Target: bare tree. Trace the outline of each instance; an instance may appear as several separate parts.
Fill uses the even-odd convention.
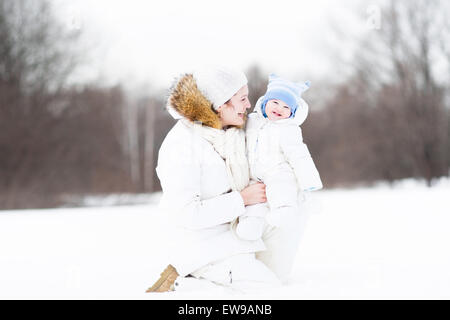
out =
[[[407,151],[415,167],[415,175],[423,177],[431,184],[432,179],[448,173],[447,161],[448,155],[445,151],[445,146],[449,144],[448,137],[447,123],[448,111],[445,107],[445,85],[437,78],[435,65],[442,56],[436,36],[442,31],[435,28],[435,21],[441,19],[446,15],[443,2],[438,0],[429,1],[415,0],[405,2],[391,1],[387,13],[391,18],[385,23],[391,32],[387,33],[381,33],[381,42],[391,47],[391,57],[394,74],[399,82],[397,93],[403,98],[400,102],[400,106],[393,106],[403,110],[402,116],[407,125],[407,132],[403,142],[409,146]]]
[[[0,137],[0,208],[46,207],[60,205],[60,196],[66,193],[83,194],[131,190],[133,186],[127,164],[127,153],[125,147],[126,128],[122,113],[127,102],[123,90],[119,87],[102,89],[93,87],[73,88],[68,85],[68,78],[76,69],[81,56],[78,47],[79,31],[66,28],[55,16],[48,1],[2,0],[0,4],[0,126],[2,130]]]
[[[438,0],[427,1],[421,0],[395,1],[390,0],[381,9],[381,28],[366,31],[364,38],[357,40],[353,60],[345,62],[347,69],[352,70],[352,75],[340,84],[326,104],[325,109],[312,112],[305,126],[305,138],[309,140],[312,153],[316,155],[319,168],[328,186],[351,183],[364,182],[369,183],[381,179],[390,181],[408,177],[424,178],[430,185],[436,177],[448,175],[450,151],[449,129],[450,109],[448,102],[449,89],[448,84],[450,79],[447,73],[441,72],[445,60],[448,36],[450,32],[448,24],[448,4]]]

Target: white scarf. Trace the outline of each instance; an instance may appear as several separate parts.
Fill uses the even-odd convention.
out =
[[[201,123],[194,122],[194,123],[186,119],[181,120],[189,127],[194,128],[194,130],[209,142],[211,143],[217,153],[224,159],[230,184],[233,191],[240,191],[249,185],[249,168],[246,153],[245,134],[244,130],[232,127],[225,130],[217,129],[202,125]]]

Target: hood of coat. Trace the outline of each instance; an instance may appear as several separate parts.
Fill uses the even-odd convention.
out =
[[[309,111],[309,107],[307,103],[302,99],[300,99],[298,107],[295,114],[293,118],[281,119],[282,120],[273,121],[273,123],[285,124],[290,123],[294,124],[298,126],[302,125],[306,119]],[[261,107],[264,97],[265,96],[261,96],[258,100],[255,106],[254,111],[253,113],[257,113],[259,117],[268,121],[271,121],[269,120],[263,116]]]
[[[214,110],[212,104],[200,91],[192,74],[185,74],[179,79],[171,90],[168,100],[167,107],[168,112],[175,119],[187,119],[192,122],[200,122],[205,126],[211,127],[217,129],[223,129],[222,123],[218,112]],[[240,129],[244,126],[232,126]]]
[[[212,104],[200,91],[192,74],[186,74],[179,79],[171,90],[168,100],[167,109],[174,119],[180,119],[185,118],[193,122],[197,121],[207,126],[218,129],[222,129],[220,118],[217,112],[213,109]]]

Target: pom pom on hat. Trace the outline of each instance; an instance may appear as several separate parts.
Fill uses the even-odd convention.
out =
[[[196,82],[198,88],[207,99],[213,104],[213,108],[216,110],[227,101],[230,100],[237,91],[247,84],[247,78],[243,72],[238,70],[223,66],[216,66],[212,67],[204,67],[193,72],[193,76]]]
[[[270,100],[282,100],[289,106],[291,110],[291,114],[290,118],[293,118],[298,107],[299,102],[301,98],[302,93],[306,91],[310,88],[310,81],[303,82],[297,83],[281,78],[274,74],[269,75],[269,81],[267,90],[262,103],[261,107],[264,117],[267,117],[265,110],[266,103]]]

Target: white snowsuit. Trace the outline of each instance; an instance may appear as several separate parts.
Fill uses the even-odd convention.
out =
[[[256,104],[254,112],[249,115],[246,128],[247,152],[250,168],[251,183],[262,181],[266,186],[266,193],[268,201],[268,206],[265,204],[254,206],[247,211],[245,215],[240,217],[237,232],[242,239],[253,240],[257,239],[262,235],[265,217],[270,225],[278,226],[282,223],[284,216],[299,212],[298,205],[304,200],[303,192],[318,190],[323,187],[320,177],[309,151],[303,140],[300,126],[306,118],[308,113],[308,104],[301,98],[299,106],[294,117],[275,121],[270,120],[262,115],[261,106],[263,97],[261,97]]]
[[[250,289],[279,285],[281,280],[287,277],[292,266],[299,239],[306,221],[306,214],[293,216],[288,228],[275,228],[267,226],[262,239],[251,241],[239,239],[231,228],[231,222],[245,213],[249,206],[245,207],[240,193],[231,189],[227,174],[225,162],[209,142],[179,120],[165,138],[160,148],[156,171],[161,184],[163,193],[159,207],[170,218],[173,229],[169,231],[174,239],[174,245],[170,252],[169,262],[174,266],[180,275],[177,282],[176,290],[188,290],[193,289],[188,280],[202,279],[243,291]],[[195,96],[198,89],[189,87],[189,80],[184,84],[194,96],[182,97],[168,106],[169,113],[176,119],[192,119],[191,112],[195,111],[195,119],[204,123],[218,121],[217,115],[208,107],[199,110],[196,100],[206,98]],[[196,108],[192,107],[191,103],[196,103]],[[189,275],[196,278],[184,278]]]

